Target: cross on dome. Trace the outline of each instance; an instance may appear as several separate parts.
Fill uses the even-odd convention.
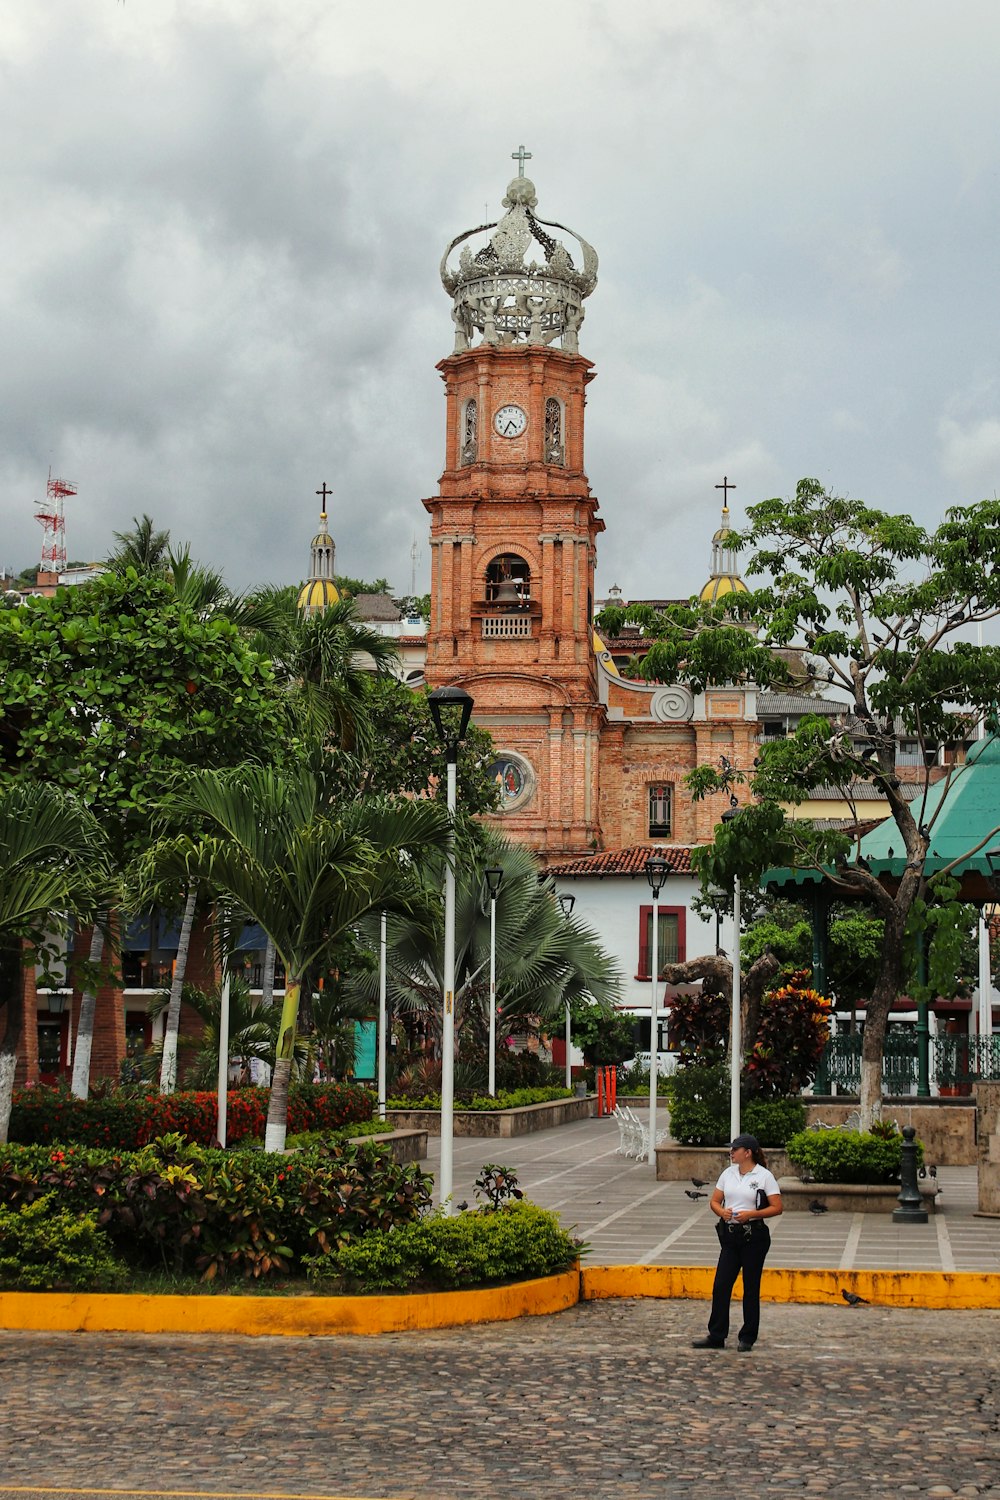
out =
[[[515,153],[511,154],[512,159],[518,161],[519,167],[519,176],[523,177],[526,175],[524,171],[524,161],[532,159],[532,153],[528,151],[527,152],[522,144]]]

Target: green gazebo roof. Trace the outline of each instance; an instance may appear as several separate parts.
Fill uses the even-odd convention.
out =
[[[949,776],[931,784],[924,797],[916,796],[910,807],[917,824],[930,827],[930,847],[925,867],[928,876],[948,867],[958,860],[953,873],[963,881],[965,900],[991,899],[986,884],[992,872],[986,856],[989,850],[1000,845],[1000,736],[993,734],[973,745],[964,764],[954,767]],[[876,877],[900,878],[906,864],[901,834],[891,816],[861,839],[860,852]],[[811,869],[773,868],[765,871],[760,884],[773,887],[806,886],[821,883],[821,873]],[[961,858],[978,845],[977,853]],[[828,865],[826,872],[834,876],[835,870]]]

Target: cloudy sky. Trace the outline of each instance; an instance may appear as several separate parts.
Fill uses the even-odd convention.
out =
[[[737,483],[733,507],[790,491],[801,476],[934,524],[945,508],[1000,491],[1000,351],[997,298],[1000,233],[1000,7],[991,0],[558,0],[523,8],[375,0],[51,0],[3,7],[0,26],[0,561],[17,569],[37,561],[42,531],[32,516],[50,469],[79,486],[66,508],[69,556],[97,559],[143,510],[238,586],[303,577],[322,481],[335,490],[329,513],[341,572],[388,578],[403,591],[429,587],[424,495],[434,494],[443,460],[443,389],[433,366],[453,347],[449,303],[437,276],[441,251],[454,234],[497,214],[518,144],[528,147],[541,216],[574,226],[596,246],[602,262],[580,341],[600,374],[589,393],[587,470],[604,515],[597,592],[617,582],[628,597],[686,593],[705,581],[723,474]]]

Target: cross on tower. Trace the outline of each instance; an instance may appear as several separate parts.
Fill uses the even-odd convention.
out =
[[[318,495],[321,496],[323,513],[325,513],[327,508],[326,503],[327,497],[333,493],[333,491],[327,487],[325,481],[324,482],[321,490],[314,492]]]
[[[715,486],[716,489],[722,489],[724,493],[724,508],[728,510],[728,490],[737,488],[735,484],[730,484],[726,475],[723,482]]]
[[[522,144],[515,153],[511,153],[512,159],[517,160],[519,165],[519,176],[523,177],[525,175],[524,170],[524,161],[532,159],[532,153],[525,150]]]

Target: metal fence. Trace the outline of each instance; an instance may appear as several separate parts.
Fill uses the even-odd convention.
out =
[[[1000,1080],[1000,1034],[991,1037],[939,1035],[929,1039],[929,1071],[931,1083],[941,1088],[961,1088],[981,1080]],[[862,1036],[845,1032],[829,1041],[820,1062],[814,1086],[815,1093],[829,1093],[835,1085],[839,1092],[856,1093],[860,1092]],[[917,1032],[896,1030],[887,1033],[883,1053],[883,1092],[890,1096],[907,1096],[917,1093],[919,1067]]]

